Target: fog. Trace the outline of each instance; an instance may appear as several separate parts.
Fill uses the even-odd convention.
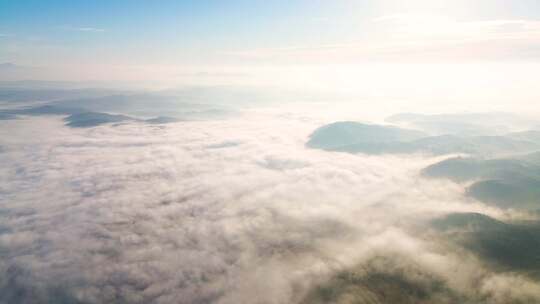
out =
[[[466,182],[426,176],[424,168],[464,153],[460,150],[437,154],[428,149],[377,152],[322,149],[308,145],[318,129],[330,123],[348,120],[390,128],[389,124],[321,101],[311,103],[264,101],[253,104],[240,101],[226,106],[220,101],[190,99],[182,90],[171,93],[100,93],[74,97],[72,92],[48,102],[34,96],[14,99],[21,93],[6,93],[0,131],[0,281],[1,303],[345,303],[353,296],[361,303],[505,303],[529,303],[540,300],[540,286],[537,273],[511,263],[524,257],[502,257],[492,254],[507,247],[492,247],[492,235],[503,228],[511,246],[535,247],[534,232],[537,204],[530,208],[492,204],[469,194]],[[533,118],[516,114],[484,113],[479,124],[472,123],[469,115],[452,116],[463,125],[494,136],[537,127]],[[520,137],[527,145],[512,145],[513,150],[478,150],[476,157],[497,157],[534,152],[536,142]],[[384,137],[347,129],[347,140],[357,145],[366,135],[371,144],[389,143]],[[417,123],[414,135],[438,136],[442,129]],[[408,130],[414,123],[402,121],[391,126],[395,130]],[[147,121],[164,115],[176,119]],[[342,137],[342,128],[329,138]],[[444,124],[448,121],[436,116],[432,119]],[[456,138],[472,138],[455,131]],[[492,229],[491,220],[504,226]],[[485,221],[469,214],[483,214]],[[211,108],[213,115],[200,115]],[[517,225],[509,230],[503,225]]]
[[[138,91],[145,90],[173,92],[184,91],[186,87],[204,88],[198,95],[206,96],[214,90],[214,97],[223,100],[227,95],[216,94],[216,88],[234,88],[238,91],[250,92],[242,98],[229,98],[228,103],[251,101],[256,96],[255,101],[292,102],[304,102],[323,101],[327,103],[349,105],[346,111],[355,111],[358,116],[381,119],[398,112],[439,113],[472,112],[487,112],[498,111],[540,115],[536,102],[540,97],[535,80],[539,77],[540,66],[535,62],[506,61],[502,60],[454,62],[446,60],[430,62],[418,61],[387,61],[332,63],[311,63],[254,65],[248,64],[205,66],[176,65],[120,66],[109,65],[33,66],[0,66],[0,79],[2,87],[75,89],[79,88],[102,88]],[[11,69],[16,69],[20,74],[14,74]],[[42,81],[24,81],[30,79]]]

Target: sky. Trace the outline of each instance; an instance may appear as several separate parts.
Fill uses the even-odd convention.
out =
[[[227,1],[11,1],[1,0],[0,5],[0,63],[7,62],[24,67],[19,75],[0,75],[1,80],[31,79],[73,81],[131,82],[140,87],[161,89],[186,85],[252,85],[332,92],[335,100],[347,95],[347,99],[369,98],[384,99],[388,107],[394,107],[392,100],[403,99],[408,105],[413,100],[423,111],[436,104],[430,111],[493,110],[539,111],[531,106],[540,96],[536,83],[540,69],[540,2],[532,0],[513,1],[493,0],[458,1],[439,0],[398,1],[394,0],[370,1],[339,0],[335,1],[243,1],[239,0]]]
[[[540,43],[540,4],[536,1],[407,1],[406,5],[398,1],[353,1],[349,0],[327,1],[238,1],[57,1],[4,1],[0,2],[0,38],[3,46],[0,52],[0,61],[43,66],[57,65],[106,64],[110,65],[187,66],[222,65],[330,64],[375,61],[391,61],[425,62],[502,60],[507,61],[537,60]]]

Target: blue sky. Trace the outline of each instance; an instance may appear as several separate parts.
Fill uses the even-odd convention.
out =
[[[53,67],[62,66],[141,67],[256,66],[268,67],[305,65],[352,64],[369,62],[442,63],[491,61],[538,61],[540,52],[540,1],[532,0],[513,1],[499,0],[432,0],[400,1],[394,0],[366,1],[341,0],[253,1],[236,0],[226,1],[152,1],[148,0],[88,1],[26,1],[0,0],[0,62],[13,62],[20,65]]]
[[[74,52],[82,52],[86,49],[107,49],[112,58],[116,55],[122,56],[126,51],[135,48],[141,48],[139,54],[166,53],[170,61],[182,61],[181,54],[170,56],[173,52],[214,51],[250,48],[287,46],[300,42],[304,43],[331,42],[341,36],[347,35],[337,23],[330,27],[322,22],[324,18],[336,18],[348,15],[347,9],[357,4],[345,3],[337,5],[326,1],[148,1],[2,1],[0,12],[0,32],[14,44],[46,48],[49,47],[70,49]],[[40,61],[19,53],[15,57],[23,61]],[[137,54],[130,53],[138,61]]]

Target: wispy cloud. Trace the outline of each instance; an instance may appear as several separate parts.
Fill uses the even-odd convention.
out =
[[[92,33],[90,32],[96,33],[101,32],[105,32],[106,30],[102,28],[97,27],[85,26],[63,26],[62,28],[66,30],[72,31],[87,32]]]
[[[303,61],[346,61],[381,60],[415,61],[460,60],[458,61],[505,59],[505,60],[540,59],[536,51],[540,46],[540,20],[510,19],[501,19],[481,21],[459,21],[439,16],[426,15],[398,14],[378,17],[372,20],[373,35],[359,40],[346,43],[341,43],[246,50],[230,53],[234,55],[254,59],[267,59]]]
[[[76,28],[76,30],[84,32],[104,32],[105,30],[106,29],[91,27],[78,27],[80,28]]]
[[[383,16],[373,20],[376,23],[382,24],[394,38],[416,39],[420,38],[436,40],[457,39],[477,40],[498,39],[513,39],[520,38],[540,42],[540,20],[512,19],[501,19],[477,21],[458,21],[443,16],[431,15],[401,14]]]

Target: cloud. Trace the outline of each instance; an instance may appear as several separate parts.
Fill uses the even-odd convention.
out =
[[[80,28],[76,28],[76,30],[84,32],[104,32],[105,30],[100,28],[88,27],[78,27]]]
[[[74,31],[84,32],[91,33],[96,33],[105,32],[106,30],[102,28],[87,26],[64,26],[63,28],[67,30]]]
[[[537,48],[540,43],[540,21],[536,20],[512,19],[500,19],[480,21],[460,21],[440,16],[399,14],[376,18],[376,22],[383,23],[390,28],[390,38],[400,43],[396,47],[409,45],[412,47],[433,49],[450,47],[451,51],[470,50],[473,55],[488,51],[488,48],[495,48],[486,55],[507,54],[511,57],[522,54],[520,52]]]
[[[5,164],[0,169],[0,290],[19,291],[1,294],[0,301],[21,302],[31,299],[38,302],[95,303],[277,303],[297,303],[315,286],[340,271],[368,263],[376,256],[401,257],[396,263],[411,259],[424,270],[463,294],[475,294],[474,283],[483,285],[481,296],[488,299],[499,294],[494,287],[508,277],[496,277],[497,273],[430,234],[425,225],[434,217],[454,211],[480,212],[504,219],[508,213],[464,198],[462,186],[451,182],[425,179],[419,175],[420,169],[440,159],[417,156],[370,156],[312,150],[304,147],[307,137],[319,124],[316,119],[302,119],[272,111],[252,110],[229,120],[178,122],[161,127],[145,124],[128,124],[81,129],[66,128],[60,118],[42,117],[0,121],[0,163]],[[516,275],[513,286],[534,290],[538,285],[525,277]],[[524,295],[517,287],[511,295],[504,295],[512,298]]]
[[[229,54],[254,59],[268,59],[298,61],[333,62],[363,62],[376,60],[405,62],[462,61],[485,61],[498,60],[511,61],[534,60],[540,59],[537,51],[540,46],[540,21],[531,19],[499,19],[479,21],[462,21],[436,15],[395,14],[375,18],[367,27],[372,31],[366,38],[344,43],[259,49],[237,51]]]
[[[486,38],[490,35],[501,35],[500,38],[512,37],[512,35],[516,35],[531,39],[536,37],[527,37],[523,34],[536,35],[540,34],[540,21],[536,20],[516,19],[500,19],[476,21],[461,21],[438,15],[393,14],[379,17],[374,19],[375,23],[382,23],[392,27],[392,31],[406,37],[419,36],[438,36],[442,38],[456,36],[454,37],[473,38]]]

